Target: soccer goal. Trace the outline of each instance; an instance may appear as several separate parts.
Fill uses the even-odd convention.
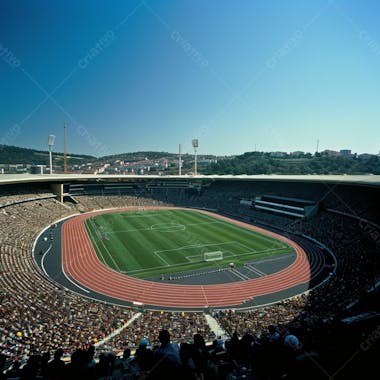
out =
[[[203,260],[206,261],[211,261],[222,260],[223,258],[223,252],[221,251],[215,251],[211,252],[207,252],[203,253]]]

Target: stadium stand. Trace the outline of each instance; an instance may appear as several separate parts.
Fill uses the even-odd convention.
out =
[[[379,347],[378,330],[380,261],[379,257],[380,235],[377,227],[380,223],[379,188],[352,185],[237,181],[220,180],[189,187],[187,182],[173,186],[144,183],[103,185],[82,183],[65,186],[65,204],[56,201],[48,184],[0,186],[0,263],[1,267],[0,346],[0,378],[58,379],[63,378],[110,378],[115,379],[146,378],[157,379],[160,373],[154,370],[160,350],[168,349],[168,344],[158,340],[162,329],[169,331],[172,341],[181,343],[178,358],[164,367],[168,378],[173,373],[191,379],[203,378],[238,379],[319,379],[334,375],[334,379],[346,378],[354,371],[360,371],[360,378],[369,378],[370,371],[374,369],[375,355]],[[289,232],[312,237],[320,241],[333,251],[338,261],[338,267],[330,281],[297,297],[249,311],[211,310],[212,314],[231,337],[225,342],[214,335],[202,313],[146,311],[119,334],[94,350],[92,345],[120,327],[135,314],[134,310],[86,299],[61,288],[44,277],[34,264],[31,252],[34,239],[44,227],[63,217],[96,209],[146,205],[171,205],[207,208]],[[254,199],[263,195],[305,199],[319,204],[319,212],[307,219],[296,219],[240,205],[240,199]],[[203,338],[214,343],[206,347],[202,342]],[[363,318],[353,318],[364,313],[368,316],[362,324]]]
[[[252,207],[259,210],[266,210],[278,214],[283,214],[289,216],[293,216],[299,218],[309,217],[316,214],[318,210],[316,203],[311,201],[294,198],[274,196],[262,195],[264,196],[257,196],[252,202]]]

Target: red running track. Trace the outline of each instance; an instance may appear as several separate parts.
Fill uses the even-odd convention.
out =
[[[255,297],[260,296],[287,289],[308,282],[310,278],[310,266],[304,250],[294,242],[285,237],[264,229],[202,210],[193,210],[253,230],[285,242],[294,248],[296,252],[296,259],[292,264],[278,272],[258,278],[231,283],[204,285],[190,285],[170,284],[155,282],[134,278],[118,272],[111,269],[99,261],[86,230],[84,221],[88,218],[101,213],[128,211],[135,211],[142,208],[123,208],[117,209],[103,210],[79,215],[68,220],[62,225],[62,260],[65,273],[80,284],[96,292],[121,300],[133,302],[138,302],[149,305],[168,307],[192,308],[215,307],[228,307],[234,305],[239,305]],[[146,207],[143,209],[163,209],[163,207]],[[174,207],[167,207],[164,209],[179,209]]]

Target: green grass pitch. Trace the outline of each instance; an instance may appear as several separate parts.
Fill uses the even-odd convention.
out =
[[[97,215],[86,220],[86,227],[93,245],[100,260],[108,266],[117,271],[139,278],[145,278],[202,268],[221,267],[233,262],[237,266],[243,265],[249,260],[292,252],[293,248],[283,242],[222,220],[191,210],[147,210],[143,211],[106,213]],[[215,261],[204,261],[204,252],[223,251],[223,259]]]

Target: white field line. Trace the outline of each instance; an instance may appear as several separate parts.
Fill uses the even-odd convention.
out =
[[[159,229],[158,228],[154,229],[151,225],[149,228],[134,229],[116,230],[108,231],[104,231],[108,234],[111,234],[124,232],[128,232],[147,231],[158,231],[159,233]],[[190,226],[200,225],[207,224],[212,224],[221,223],[218,221],[216,222],[205,222],[197,223],[185,224],[181,224],[181,226],[187,227]],[[165,225],[167,223],[161,223]],[[175,229],[176,232],[179,229]],[[177,225],[180,225],[179,222]],[[165,226],[164,229],[166,229]]]
[[[184,257],[191,263],[193,263],[203,261],[203,254],[199,254],[199,253],[197,254]],[[223,260],[227,258],[230,258],[238,256],[238,255],[230,251],[222,251],[223,255],[222,261]],[[202,260],[195,261],[191,259],[195,257],[200,257],[201,259]]]
[[[157,258],[158,258],[167,265],[165,266],[167,267],[171,266],[168,262],[157,253],[157,251],[153,251],[153,252]],[[147,269],[148,268],[144,269],[147,270]],[[149,269],[151,269],[150,267]]]
[[[128,271],[121,271],[121,273],[130,274],[135,274],[141,272],[158,269],[162,268],[163,269],[167,267],[168,267],[167,263],[165,266],[156,266],[148,268],[134,270]],[[265,255],[269,255],[269,251],[250,251],[242,253],[237,254],[231,253],[233,252],[227,251],[234,257],[240,257],[249,255],[254,254],[261,254],[265,252]],[[186,263],[179,263],[177,264],[171,264],[170,267],[177,267],[182,266],[188,264]],[[269,261],[276,260],[276,258],[272,259],[265,259],[257,262],[264,262]],[[270,251],[276,251],[276,249],[274,249]],[[195,248],[195,245],[191,246]],[[190,257],[192,256],[188,256],[186,257]],[[200,254],[195,255],[196,256]]]
[[[287,245],[284,246],[284,243],[276,239],[269,236],[264,235],[256,231],[255,231],[248,229],[245,228],[223,220],[220,220],[220,222],[226,225],[244,232],[248,234],[252,234],[252,233],[257,236],[258,235],[261,239],[266,241],[272,243],[272,247],[274,243],[275,244],[280,247],[283,248],[287,247]]]
[[[257,252],[257,250],[256,250],[251,247],[249,247],[239,242],[238,241],[239,246],[240,246],[246,249],[250,252]]]
[[[203,255],[202,253],[198,253],[198,254],[190,256],[185,256],[185,259],[190,263],[196,263],[202,261],[203,261]],[[231,257],[235,257],[238,255],[236,255],[230,251],[222,251],[223,255],[222,261],[223,260]],[[193,260],[194,256],[195,258],[197,257],[201,259],[199,260]]]
[[[152,251],[165,265],[163,266],[157,266],[148,268],[129,271],[121,271],[119,267],[108,250],[100,236],[99,239],[105,249],[120,272],[128,274],[137,273],[144,271],[168,267],[169,266],[173,267],[186,265],[186,263],[170,264],[159,253],[179,251],[190,248],[200,248],[210,246],[215,246],[229,244],[236,244],[248,250],[249,251],[237,254],[230,252],[233,256],[238,257],[247,255],[264,253],[268,255],[272,252],[280,248],[280,247],[276,247],[275,249],[269,249],[262,251],[257,251],[239,242],[233,241],[221,243],[199,244],[190,245],[168,250],[164,250]],[[211,221],[196,223],[192,223],[184,225],[185,227],[190,226],[214,224],[224,224],[251,234],[253,232],[221,220],[216,221]],[[112,234],[122,232],[154,231],[160,230],[158,229],[152,229],[151,226],[148,228],[110,231],[103,231],[107,234]],[[120,216],[124,218],[135,218],[152,217],[154,214],[146,214],[141,213],[141,215],[127,216]],[[277,241],[263,235],[259,234],[261,238],[277,245],[278,246]],[[281,243],[281,248],[288,247],[282,243]],[[191,262],[188,258],[194,256],[186,256],[185,259]],[[98,231],[94,228],[98,236]],[[199,256],[198,252],[195,256]],[[99,254],[103,257],[102,253]],[[100,252],[99,247],[98,250]]]
[[[246,252],[238,254],[233,253],[229,251],[224,251],[224,253],[228,253],[229,255],[228,256],[224,256],[224,258],[229,257],[240,257],[249,255],[254,254],[263,253],[265,252],[265,256],[269,254],[268,251],[251,251]],[[168,265],[162,266],[164,265],[160,266],[156,266],[148,268],[134,270],[128,271],[121,271],[121,273],[128,274],[135,274],[141,272],[158,269],[162,268],[163,269],[167,267],[168,267]],[[259,263],[278,260],[285,258],[281,256],[278,256],[280,257],[269,259],[264,259],[256,262]],[[170,267],[178,267],[188,264],[186,263],[180,263],[176,264],[171,264]],[[193,256],[186,256],[186,258],[190,263],[194,263],[195,262],[188,259],[190,257],[195,257]],[[201,254],[198,254],[194,256],[198,256]],[[275,251],[276,249],[272,250]]]
[[[156,266],[154,267],[146,268],[134,270],[128,271],[121,271],[121,273],[130,274],[134,274],[140,272],[147,271],[155,269],[165,268],[168,266]],[[183,266],[189,264],[187,263],[178,263],[176,264],[171,264],[170,267],[178,267]],[[234,256],[237,256],[230,252],[228,253],[230,253]]]
[[[185,256],[185,259],[190,263],[194,263],[203,261],[202,260],[202,256],[203,258],[202,254],[197,254],[195,255],[189,256]],[[197,258],[198,256],[198,259],[191,260],[193,259],[191,258]]]
[[[204,222],[194,223],[190,223],[185,225],[186,227],[189,226],[203,225],[216,224],[220,224],[220,221],[216,221],[214,222]]]
[[[227,241],[229,242],[218,243],[200,244],[196,244],[184,246],[177,248],[165,250],[160,250],[154,252],[156,253],[169,252],[183,250],[183,249],[200,248],[211,246],[215,246],[229,244],[240,244],[239,242],[231,241]]]
[[[273,249],[268,249],[260,251],[250,251],[237,254],[235,255],[238,257],[240,257],[250,255],[252,254],[259,255],[263,254],[267,256],[271,254],[271,253],[276,251],[280,248],[275,248]]]
[[[157,217],[157,213],[153,213],[146,212],[142,213],[133,215],[118,215],[122,218],[126,219],[141,218],[147,217],[148,218],[153,217]],[[161,216],[164,212],[167,215],[172,215],[172,213],[171,211],[167,211],[161,210],[160,213]]]
[[[162,250],[154,251],[153,253],[166,263],[167,263],[167,266],[171,266],[170,265],[165,259],[164,260],[160,253],[168,252],[172,252],[179,251],[184,249],[195,248],[201,248],[209,246],[213,246],[218,245],[216,246],[227,244],[236,244],[236,242],[233,242],[232,240],[232,242],[203,244],[196,244],[187,246],[183,246],[178,248],[167,250]],[[197,256],[201,254],[197,253],[193,256]],[[186,256],[185,258],[190,262],[191,262]],[[186,265],[186,263],[182,263],[182,265]],[[187,256],[190,257],[192,256]]]
[[[120,272],[120,268],[109,251],[102,240],[102,238],[99,234],[95,226],[94,228],[95,230],[96,235],[98,236],[99,240],[106,251],[114,264],[118,271]],[[94,224],[94,223],[91,219],[91,223]]]
[[[158,269],[163,268],[163,269],[167,267],[167,265],[163,266],[155,266],[153,267],[140,269],[128,271],[121,271],[121,273],[129,274],[133,274],[146,271]],[[254,253],[261,253],[265,251],[256,252],[258,251],[252,251],[243,253],[238,255],[233,253],[229,251],[226,252],[228,253],[235,257],[250,255]],[[170,267],[178,267],[186,265],[188,263],[180,263],[176,264],[171,264]],[[268,259],[264,259],[260,261],[256,261],[259,262],[264,262],[277,260],[278,259],[283,257],[279,256],[279,258]],[[267,254],[269,253],[264,253]]]
[[[90,228],[88,229],[86,229],[91,237],[92,237],[92,241],[94,245],[95,243],[97,253],[99,253],[101,257],[102,262],[106,265],[107,265],[107,264],[104,258],[103,254],[96,241],[96,237],[94,237],[93,233],[92,233]]]
[[[186,226],[181,224],[175,223],[173,221],[173,224],[167,223],[162,223],[151,225],[150,230],[160,232],[174,232],[186,230]]]
[[[151,230],[150,226],[149,228],[132,229],[120,230],[114,230],[110,231],[106,230],[104,232],[108,234],[108,235],[118,233],[125,232],[127,233],[132,232],[147,231],[151,231]]]
[[[239,242],[233,241],[231,241],[227,242],[220,243],[200,244],[195,244],[172,249],[168,250],[160,250],[152,252],[168,265],[169,267],[170,265],[161,255],[161,253],[172,252],[179,251],[184,249],[201,248],[212,246],[218,246],[222,245],[231,244],[238,245],[249,250],[250,248]],[[228,251],[228,253],[229,253],[234,257],[244,256],[249,254],[253,254],[257,252],[256,250],[252,250],[252,251],[245,252],[241,254]],[[199,256],[203,255],[197,252],[197,253],[193,255],[189,255],[185,257],[186,260],[191,263],[195,263],[190,258]],[[184,265],[187,263],[184,263],[180,265]],[[223,257],[223,259],[225,258],[227,257]]]
[[[168,265],[162,265],[160,266],[156,266],[148,268],[139,269],[127,271],[121,271],[121,273],[129,274],[133,274],[141,272],[153,270],[162,268],[163,269],[168,267]],[[170,267],[176,267],[185,265],[188,263],[180,263],[176,264],[171,264]]]

